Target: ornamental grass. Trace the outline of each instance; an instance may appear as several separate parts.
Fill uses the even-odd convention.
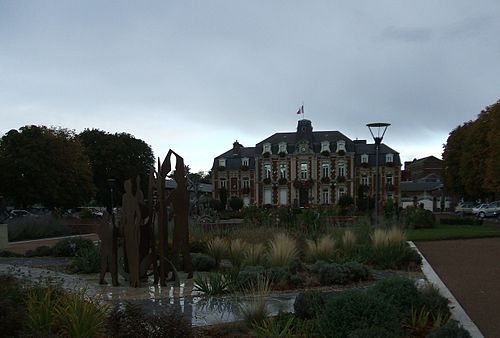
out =
[[[288,235],[284,233],[277,233],[274,237],[269,243],[268,254],[268,262],[270,266],[289,266],[292,262],[298,255],[298,251],[297,246],[295,240]]]
[[[326,234],[316,241],[312,240],[307,240],[306,243],[307,247],[306,258],[309,262],[314,262],[318,260],[327,260],[332,258],[335,254],[336,241]]]

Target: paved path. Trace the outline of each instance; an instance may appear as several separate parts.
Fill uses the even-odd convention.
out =
[[[486,239],[456,240],[425,242],[415,242],[416,246],[429,262],[438,275],[482,332],[485,337],[500,337],[500,238],[488,238]]]

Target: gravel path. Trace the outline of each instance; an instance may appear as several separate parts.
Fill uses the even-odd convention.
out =
[[[485,337],[500,337],[500,323],[498,319],[500,312],[500,238],[488,238],[484,239],[456,240],[425,242],[415,242],[416,246],[426,258],[436,272],[481,331]]]

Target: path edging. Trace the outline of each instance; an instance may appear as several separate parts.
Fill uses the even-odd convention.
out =
[[[431,282],[438,289],[440,293],[450,301],[450,309],[452,316],[455,320],[459,321],[462,326],[470,333],[473,338],[484,338],[484,336],[476,325],[472,320],[467,314],[463,308],[451,292],[433,269],[432,267],[416,246],[412,241],[408,241],[408,244],[421,256],[422,260],[422,271],[430,283]]]

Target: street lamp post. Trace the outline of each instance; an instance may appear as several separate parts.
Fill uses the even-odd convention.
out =
[[[375,177],[376,183],[375,181],[376,186],[375,204],[375,226],[378,227],[379,223],[379,192],[380,188],[379,175],[379,155],[380,145],[387,129],[391,125],[388,123],[383,123],[379,122],[377,123],[369,123],[366,125],[369,129],[372,136],[374,140],[376,148],[376,173]]]
[[[113,191],[114,185],[116,181],[116,179],[110,178],[106,180],[108,184],[108,186],[110,190],[110,214],[113,215],[114,215],[114,210],[113,212],[114,206],[114,201],[113,197],[114,193]]]

